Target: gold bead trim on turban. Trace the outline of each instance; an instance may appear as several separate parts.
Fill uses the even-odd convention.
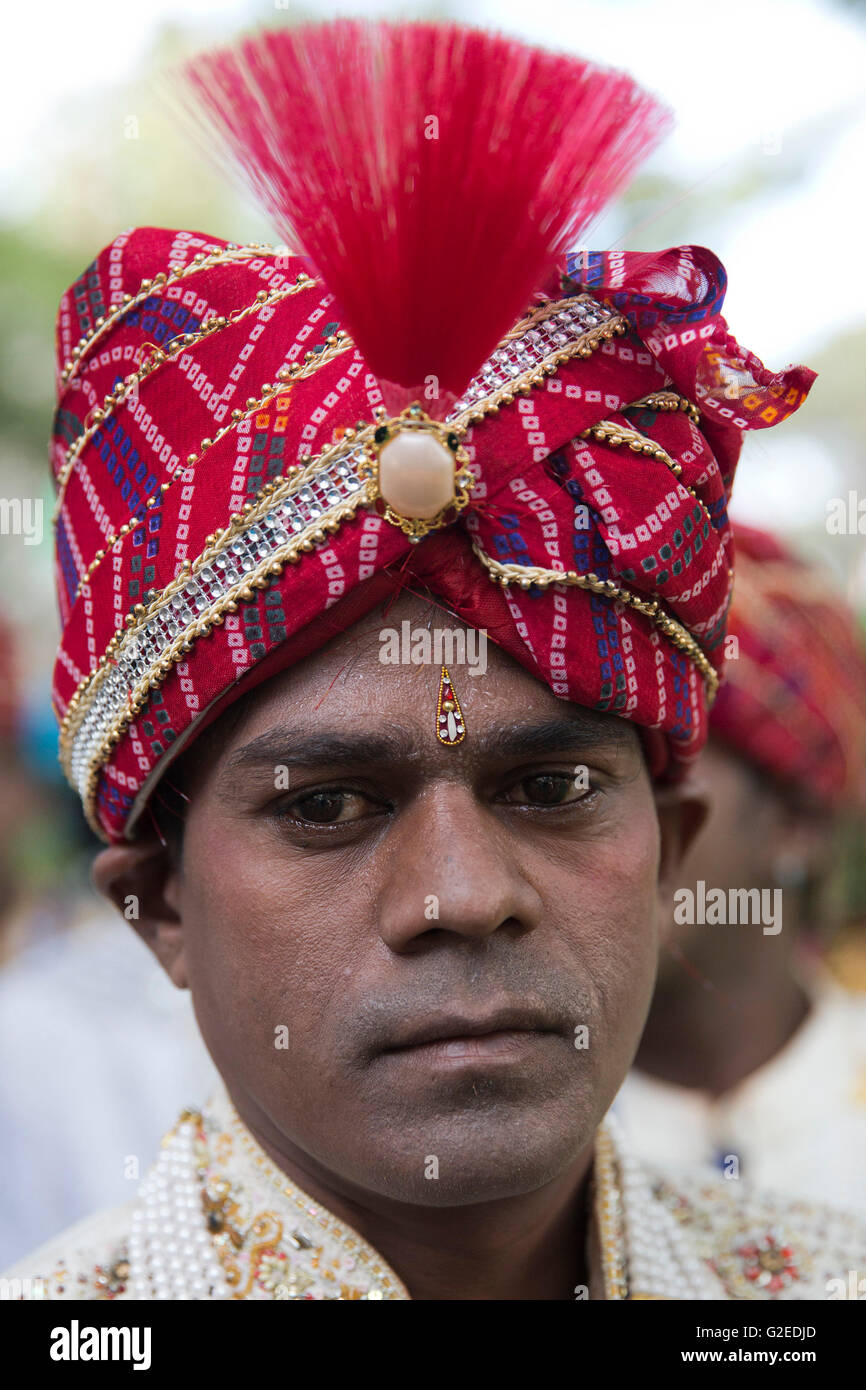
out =
[[[503,354],[499,347],[471,384],[464,398],[457,402],[448,423],[460,432],[468,423],[498,411],[500,405],[529,390],[570,355],[587,356],[621,328],[621,320],[605,306],[596,304],[588,294],[569,300],[543,304],[522,322],[522,332],[512,331],[508,338],[509,350]],[[81,681],[61,727],[61,757],[68,730],[80,724],[79,715],[87,714],[85,707],[97,691],[106,667],[116,665],[118,644],[128,635],[121,630],[113,638],[95,671]],[[138,603],[125,622],[136,633],[157,614],[163,601],[175,595],[177,585],[185,580],[181,575],[159,595],[154,595],[148,608]],[[283,478],[283,483],[301,492],[309,475],[314,476],[333,455],[333,447],[311,462],[301,478]],[[356,444],[346,443],[347,454],[366,447],[376,426],[364,426]],[[255,412],[278,387],[266,386],[259,401],[253,401],[249,413]],[[234,412],[232,422],[222,428],[219,438],[235,427],[244,412]],[[313,371],[322,361],[322,353],[299,372]],[[525,354],[536,359],[532,367],[521,370]],[[196,571],[206,561],[202,555],[192,568]],[[481,383],[495,388],[485,397]],[[192,466],[202,456],[190,456],[187,465]],[[343,339],[343,348],[351,346],[351,340]],[[204,442],[211,448],[217,439]],[[565,329],[573,330],[569,340]],[[248,503],[247,512],[256,504]]]
[[[473,541],[472,549],[487,571],[490,579],[504,588],[514,585],[526,591],[534,586],[544,589],[557,583],[580,588],[623,603],[650,619],[677,649],[690,657],[705,681],[708,707],[712,704],[718,688],[719,680],[718,674],[695,639],[686,628],[671,616],[656,599],[644,599],[609,580],[602,580],[593,572],[582,575],[574,571],[555,570],[495,561]]]
[[[519,323],[504,338],[488,363],[482,367],[482,375],[496,370],[497,359],[507,355],[511,344],[521,346],[552,319],[561,320],[579,311],[591,327],[578,342],[574,338],[556,346],[557,337],[566,337],[562,323],[557,322],[552,349],[537,368],[524,373],[518,382],[510,381],[477,405],[471,399],[474,383],[455,409],[461,411],[457,423],[462,426],[495,412],[501,404],[509,404],[517,393],[525,394],[571,356],[589,357],[602,342],[628,331],[625,321],[585,293],[571,299],[546,302]],[[270,292],[260,291],[253,302],[227,317],[215,316],[193,333],[181,334],[162,349],[156,348],[136,372],[127,376],[104,401],[103,407],[90,412],[94,422],[72,444],[57,478],[59,490],[52,519],[55,527],[63,507],[66,486],[81,452],[111,412],[131,399],[137,399],[138,383],[194,345],[259,310],[317,284],[302,272],[291,286]],[[323,353],[306,352],[303,365],[294,363],[277,373],[284,383],[306,377],[344,350],[353,347],[353,341],[341,329],[329,339]],[[198,454],[189,454],[185,466],[192,466],[240,420],[259,409],[279,389],[279,385],[264,385],[259,399],[249,398],[245,410],[233,410],[230,423],[202,442]],[[116,532],[109,534],[79,581],[79,585],[91,576],[117,541],[142,523],[133,515]],[[170,479],[159,486],[162,495],[184,475],[185,467],[178,467]],[[163,272],[148,284],[148,296],[156,284],[170,283]],[[208,258],[202,256],[198,265],[187,267],[187,271],[207,268]],[[145,505],[149,508],[162,498],[153,497]]]
[[[572,355],[587,357],[604,341],[627,330],[622,320],[586,295],[545,304],[522,321],[501,342],[506,345],[519,341],[555,316],[570,312],[576,306],[592,311],[591,317],[601,321],[578,340],[554,348],[537,368],[502,386],[484,401],[467,405],[469,394],[458,402],[448,421],[462,428],[486,415],[496,413],[500,405],[512,402],[516,394],[525,394]],[[129,399],[138,383],[195,343],[267,305],[318,283],[302,274],[292,286],[267,294],[261,291],[254,302],[227,318],[214,318],[194,333],[180,335],[163,349],[156,349],[140,368],[106,398],[99,420],[73,443],[57,481],[64,490],[81,450],[100,426],[109,411]],[[280,370],[278,384],[264,384],[258,398],[248,398],[245,408],[232,410],[229,423],[201,442],[198,453],[189,454],[186,460],[160,488],[161,496],[243,419],[258,412],[283,385],[311,376],[317,369],[355,345],[342,329],[327,340],[324,352],[306,352],[303,364],[294,363]],[[89,579],[117,541],[143,523],[134,514],[113,533],[108,535],[79,580],[79,585]],[[63,503],[63,490],[56,503],[53,521],[56,525]],[[481,373],[485,373],[502,350],[502,343]],[[150,508],[163,498],[153,497],[145,505]]]
[[[448,416],[449,423],[466,427],[498,411],[502,405],[511,403],[518,394],[526,395],[547,376],[554,375],[560,365],[573,358],[587,359],[608,340],[628,332],[628,322],[608,307],[584,293],[577,296],[543,304],[518,323],[500,343]],[[539,345],[543,348],[534,364],[525,363],[526,369],[510,378],[504,365],[514,359],[519,363],[522,356],[529,357],[532,350],[538,351]],[[576,337],[572,335],[578,318],[584,330]]]
[[[247,399],[243,409],[232,410],[229,422],[209,437],[201,441],[198,452],[189,454],[184,464],[176,469],[170,479],[160,485],[160,498],[154,497],[144,505],[149,508],[162,500],[174,483],[183,479],[188,470],[200,462],[203,456],[243,420],[261,411],[267,403],[295,382],[309,378],[341,354],[354,348],[352,341],[342,330],[326,340],[326,346],[321,353],[307,353],[302,364],[293,364],[287,369],[281,369],[278,382],[265,384],[261,389],[260,396]],[[126,534],[144,524],[134,515],[112,535],[108,536],[85,572],[80,582],[86,582],[109,552],[112,546]],[[297,473],[304,465],[290,465],[286,474]]]
[[[640,432],[629,427],[610,421],[601,421],[581,433],[580,439],[590,438],[614,448],[627,445],[632,452],[642,454],[664,464],[677,480],[678,485],[691,495],[701,509],[706,520],[712,525],[712,518],[707,507],[695,490],[681,479],[682,467],[659,445]]]
[[[289,368],[281,369],[279,382],[264,384],[258,398],[248,398],[244,408],[232,410],[229,422],[201,442],[198,453],[189,454],[184,465],[177,468],[169,480],[160,485],[160,501],[175,482],[182,480],[188,470],[193,467],[218,443],[244,419],[259,412],[265,405],[293,382],[309,378],[342,353],[352,349],[354,343],[341,331],[328,339],[324,350],[320,353],[307,353],[302,364],[292,364]],[[79,584],[86,582],[99,566],[117,541],[143,523],[134,515],[113,534],[108,536],[81,578]],[[304,465],[298,464],[287,468],[287,474],[297,473]],[[144,505],[148,507],[155,504],[158,499],[154,498]]]
[[[210,536],[205,550],[145,606],[140,603],[126,619],[127,627],[116,633],[94,671],[80,682],[60,726],[60,758],[67,776],[82,797],[90,826],[104,839],[96,814],[95,798],[102,765],[151,695],[197,640],[281,573],[285,564],[296,562],[363,506],[375,502],[371,484],[354,470],[369,446],[376,424],[365,424],[291,474],[269,484],[223,530]],[[587,357],[613,335],[627,331],[623,320],[585,294],[577,298],[544,305],[523,321],[523,332],[509,335],[509,352],[491,357],[447,419],[458,432],[530,390],[570,357]],[[338,488],[337,500],[303,522],[302,509],[293,517],[293,535],[252,564],[249,537],[263,520],[280,527],[274,516],[277,507],[298,508],[331,487]],[[225,565],[234,545],[244,552],[244,574],[214,593],[214,566]],[[653,609],[658,627],[671,636],[680,626],[660,610]],[[169,609],[193,614],[172,628],[165,618]],[[270,386],[251,409],[258,409],[280,386]],[[537,358],[531,366],[519,371],[525,357]],[[574,335],[568,341],[559,341],[569,325]],[[597,321],[579,332],[588,317]],[[345,470],[339,486],[336,479],[341,467]],[[234,419],[219,436],[235,427]]]
[[[643,408],[653,411],[670,412],[680,411],[687,414],[694,424],[700,424],[700,409],[686,397],[673,390],[662,390],[650,394],[632,403],[628,408],[629,410]]]
[[[615,448],[626,444],[634,452],[641,453],[663,463],[679,479],[682,473],[682,466],[671,458],[664,449],[646,436],[626,425],[619,425],[614,422],[603,420],[585,429],[579,436],[582,440],[590,438]]]
[[[60,759],[69,780],[82,796],[88,821],[101,837],[93,803],[101,766],[128,727],[177,662],[183,661],[198,638],[207,635],[243,602],[250,601],[284,571],[285,565],[295,563],[372,499],[372,483],[360,480],[352,467],[344,476],[341,500],[308,520],[291,538],[252,563],[257,527],[271,515],[280,529],[280,507],[309,488],[338,483],[336,469],[349,463],[350,453],[343,441],[299,472],[268,484],[222,531],[214,533],[196,562],[186,561],[180,574],[146,605],[137,605],[129,626],[116,633],[94,673],[82,682],[72,699],[60,729]],[[355,454],[373,431],[369,427],[352,441]],[[221,585],[221,571],[231,566],[232,581]],[[231,546],[237,545],[241,554],[234,558]]]
[[[230,243],[225,247],[196,253],[188,263],[177,270],[159,272],[151,278],[144,279],[135,294],[124,294],[120,303],[110,305],[106,314],[98,317],[90,331],[81,338],[61,371],[60,378],[63,385],[68,383],[101,337],[106,333],[125,315],[150,296],[156,288],[168,287],[198,272],[208,270],[218,265],[254,259],[263,255],[277,256],[281,254],[268,244],[250,243],[242,246]]]
[[[179,335],[169,341],[164,348],[155,347],[137,370],[126,377],[104,399],[102,407],[94,407],[86,416],[84,429],[69,448],[57,476],[58,493],[53,514],[53,521],[55,525],[62,509],[67,484],[80,454],[109,416],[120,406],[138,399],[138,387],[141,382],[194,346],[249,316],[315,285],[316,281],[302,273],[292,285],[271,291],[260,291],[253,302],[227,316],[212,316],[196,331]],[[141,523],[132,518],[128,528]],[[321,354],[307,353],[307,359]],[[175,478],[183,470],[178,469]],[[107,539],[106,545],[113,543]],[[342,331],[338,336],[345,337]]]

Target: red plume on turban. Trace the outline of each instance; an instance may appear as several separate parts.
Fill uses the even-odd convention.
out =
[[[228,161],[288,242],[307,254],[344,311],[348,328],[376,378],[420,399],[430,377],[438,383],[438,405],[454,401],[525,308],[559,253],[572,245],[665,131],[669,114],[626,75],[467,27],[424,23],[393,24],[347,20],[266,34],[189,63],[179,83],[179,95],[193,94],[207,151]]]
[[[96,831],[112,841],[131,835],[148,795],[173,756],[241,692],[320,646],[405,584],[424,586],[564,698],[635,721],[672,776],[699,751],[718,677],[732,580],[727,498],[743,431],[775,424],[801,405],[814,375],[801,367],[774,376],[733,340],[720,313],[726,280],[717,259],[700,248],[564,257],[560,254],[659,134],[659,109],[624,77],[453,25],[364,26],[343,22],[252,39],[234,51],[199,59],[188,73],[230,153],[284,234],[299,239],[306,256],[229,243],[199,233],[139,228],[115,238],[62,298],[57,324],[59,402],[52,445],[57,487],[57,577],[63,636],[54,678],[63,763]],[[465,502],[417,545],[390,516],[365,469],[383,405],[399,406],[411,394],[458,439],[472,487]]]

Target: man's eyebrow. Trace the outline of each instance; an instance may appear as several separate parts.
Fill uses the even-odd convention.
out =
[[[611,715],[603,719],[589,719],[577,714],[571,717],[530,724],[519,724],[480,736],[478,741],[479,749],[485,756],[504,758],[551,755],[567,750],[599,750],[603,748],[631,746],[635,738],[633,730],[625,721]]]
[[[385,735],[367,732],[351,733],[324,730],[316,733],[301,733],[295,727],[269,729],[232,754],[227,760],[224,771],[225,775],[245,769],[282,764],[290,766],[313,765],[353,766],[365,762],[396,762],[407,759],[417,752],[417,745],[407,733],[395,730]]]
[[[333,731],[301,732],[296,728],[282,727],[266,731],[230,755],[220,776],[227,779],[239,771],[264,767],[317,765],[335,767],[356,767],[364,764],[395,765],[417,759],[423,751],[417,738],[408,730],[393,728],[386,733]],[[563,753],[629,746],[634,742],[634,730],[623,721],[611,716],[603,720],[589,719],[577,714],[567,718],[508,726],[476,735],[473,740],[472,752],[482,758],[497,759],[554,755]]]

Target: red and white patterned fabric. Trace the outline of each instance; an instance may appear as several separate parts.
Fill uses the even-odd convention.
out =
[[[545,314],[545,297],[565,304],[559,315],[531,324],[487,363],[459,405],[494,401],[503,381],[521,392],[471,425],[464,439],[476,480],[469,507],[448,526],[415,545],[372,504],[359,506],[320,541],[310,540],[320,518],[352,496],[349,429],[374,423],[380,385],[341,328],[341,308],[309,274],[308,262],[263,247],[242,248],[202,234],[144,227],[117,236],[62,296],[57,319],[58,399],[51,450],[57,487],[56,575],[63,634],[53,681],[62,760],[98,834],[113,842],[132,835],[148,796],[173,755],[242,691],[322,645],[403,585],[428,588],[464,622],[479,628],[561,697],[630,719],[646,731],[654,772],[675,777],[697,754],[706,736],[708,675],[721,670],[733,557],[726,502],[744,431],[780,422],[804,401],[814,374],[801,367],[774,376],[731,338],[721,312],[725,271],[709,252],[688,246],[651,255],[568,258],[530,309]],[[561,582],[546,588],[493,585],[472,545],[494,561],[594,576],[595,592]],[[581,436],[602,420],[640,433],[682,470],[623,445]],[[618,315],[623,332],[561,362],[554,357]],[[676,392],[701,412],[634,404],[659,391]],[[699,660],[669,637],[671,619],[699,646]],[[301,492],[288,471],[323,456]],[[657,603],[659,618],[648,617],[617,594]],[[300,530],[295,532],[270,498],[284,501]],[[550,373],[529,384],[524,374],[541,362]],[[285,559],[306,538],[307,550]]]
[[[784,786],[795,789],[804,801],[831,809],[850,804],[866,805],[866,638],[846,600],[818,566],[807,563],[774,535],[735,523],[737,569],[729,625],[731,659],[726,662],[726,676],[711,713],[710,731]]]

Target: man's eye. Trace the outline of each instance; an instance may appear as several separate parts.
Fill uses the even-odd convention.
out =
[[[544,773],[524,778],[510,789],[507,799],[513,802],[535,805],[552,806],[579,802],[591,795],[592,790],[585,782],[571,774],[561,773]]]
[[[335,789],[313,792],[298,798],[279,812],[281,819],[321,825],[343,823],[358,820],[369,811],[370,803],[366,798],[357,793]]]

